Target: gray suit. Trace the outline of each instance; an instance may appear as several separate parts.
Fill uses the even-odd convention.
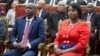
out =
[[[6,28],[5,19],[4,21],[3,17],[0,16],[0,40],[5,39],[6,33]]]

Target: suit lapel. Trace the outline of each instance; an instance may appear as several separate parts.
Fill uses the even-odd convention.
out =
[[[35,22],[36,17],[34,15],[34,18],[31,23],[30,26],[30,28],[29,33],[30,33],[32,29]]]
[[[26,17],[24,17],[22,23],[21,27],[22,25],[22,31],[24,35],[24,31],[26,23]]]

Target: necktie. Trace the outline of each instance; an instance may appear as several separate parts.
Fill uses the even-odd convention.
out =
[[[91,17],[89,13],[87,17],[87,22],[90,22],[90,17]]]
[[[27,21],[27,24],[24,31],[24,35],[22,43],[26,45],[27,43],[29,30],[29,22],[31,21]]]

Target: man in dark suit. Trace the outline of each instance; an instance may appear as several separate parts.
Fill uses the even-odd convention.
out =
[[[13,45],[14,49],[11,50],[3,54],[2,56],[37,56],[37,49],[38,51],[37,46],[40,42],[44,41],[45,36],[45,32],[44,28],[43,19],[42,19],[38,17],[34,16],[35,10],[35,6],[36,8],[35,4],[31,3],[28,3],[26,6],[25,12],[26,10],[26,16],[19,17],[16,21],[14,27],[13,25],[13,29],[10,35],[10,40]],[[16,37],[17,35],[17,39],[16,41]]]
[[[52,42],[54,39],[56,38],[54,38],[58,30],[58,24],[59,20],[65,20],[67,18],[66,13],[66,3],[63,1],[59,1],[58,4],[58,10],[59,11],[50,13],[48,20],[48,32],[51,36],[52,38]]]
[[[37,2],[38,9],[39,11],[39,15],[38,16],[44,19],[46,18],[47,20],[49,13],[49,12],[43,8],[45,5],[45,1],[43,0],[41,0]]]
[[[94,7],[93,3],[88,3],[87,7],[87,11],[83,13],[83,18],[87,23],[91,22],[91,31],[90,40],[89,44],[91,49],[90,50],[90,55],[93,55],[95,51],[95,46],[94,48],[95,44],[96,39],[94,33],[95,35],[96,23],[95,19],[99,18],[97,17],[97,13],[94,11]]]

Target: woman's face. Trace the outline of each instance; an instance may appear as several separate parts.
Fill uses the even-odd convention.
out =
[[[68,14],[69,18],[73,20],[79,18],[78,13],[79,12],[75,9],[71,7],[73,6],[69,6],[68,10]]]

